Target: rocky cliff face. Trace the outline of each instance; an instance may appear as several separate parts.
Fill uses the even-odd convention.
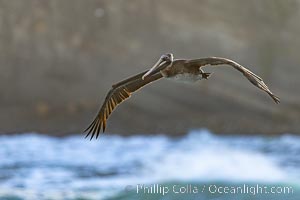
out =
[[[300,1],[262,0],[244,1],[232,0],[224,2],[211,0],[193,1],[165,0],[161,1],[151,0],[86,1],[74,0],[61,1],[57,0],[47,1],[2,1],[0,3],[0,129],[1,133],[12,132],[35,131],[56,134],[80,132],[87,126],[97,112],[111,85],[116,82],[150,67],[162,53],[173,52],[176,58],[194,58],[212,56],[228,57],[242,64],[261,76],[275,94],[281,97],[282,103],[276,106],[268,96],[255,88],[235,70],[228,67],[207,68],[204,70],[215,73],[210,79],[194,85],[177,84],[163,80],[148,86],[118,108],[109,119],[107,131],[121,134],[142,133],[165,133],[180,134],[194,128],[206,127],[220,133],[261,133],[272,134],[286,132],[299,133],[300,124],[299,57],[300,42],[299,38],[300,28],[298,20],[300,16]]]

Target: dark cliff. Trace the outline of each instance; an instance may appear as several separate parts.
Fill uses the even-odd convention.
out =
[[[136,0],[100,1],[60,0],[44,1],[33,0],[23,1],[15,1],[1,0],[0,5],[0,132],[5,133],[15,133],[27,131],[34,131],[58,135],[68,133],[80,133],[93,119],[112,84],[152,66],[163,52],[171,52],[178,58],[195,58],[211,56],[227,57],[242,64],[262,77],[273,92],[281,98],[282,103],[277,105],[264,93],[256,89],[237,71],[228,67],[205,68],[205,70],[214,73],[210,79],[194,85],[177,84],[164,80],[148,86],[118,108],[109,119],[107,132],[124,134],[141,133],[162,133],[179,134],[186,133],[189,129],[205,127],[220,133],[256,133],[274,134],[287,132],[300,133],[300,78],[299,56],[300,42],[299,38],[300,30],[300,1],[265,0],[239,1],[190,0],[186,1],[174,0]]]

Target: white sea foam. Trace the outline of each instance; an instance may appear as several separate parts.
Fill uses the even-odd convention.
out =
[[[29,197],[33,195],[38,196],[47,193],[47,197],[55,196],[55,200],[78,195],[87,194],[91,197],[95,194],[95,190],[105,196],[116,189],[123,188],[128,185],[165,182],[170,181],[197,181],[203,182],[216,181],[239,182],[267,182],[271,183],[282,182],[299,182],[300,166],[300,137],[289,135],[273,138],[259,137],[216,136],[205,130],[195,130],[185,137],[172,139],[162,135],[152,136],[139,136],[125,137],[104,135],[97,141],[84,140],[82,136],[74,136],[63,138],[57,138],[32,134],[26,134],[10,136],[0,136],[0,197],[6,193],[23,194]]]

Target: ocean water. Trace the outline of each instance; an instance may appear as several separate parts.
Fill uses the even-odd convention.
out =
[[[238,200],[269,199],[300,200],[300,137],[287,134],[276,137],[254,136],[220,136],[203,129],[192,131],[185,136],[178,138],[171,138],[161,135],[124,137],[106,134],[100,136],[100,140],[94,141],[87,140],[81,135],[58,138],[30,133],[10,136],[4,135],[0,137],[0,199],[56,200],[65,199],[126,199],[130,200],[139,199],[191,199]]]

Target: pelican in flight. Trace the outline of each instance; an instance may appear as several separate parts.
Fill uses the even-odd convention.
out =
[[[126,79],[113,85],[108,93],[102,106],[95,119],[84,132],[87,132],[86,138],[90,135],[90,140],[95,136],[97,139],[102,128],[103,133],[106,127],[106,121],[115,108],[124,101],[129,98],[132,94],[146,85],[163,78],[172,79],[183,82],[195,82],[199,80],[206,79],[212,74],[210,73],[205,73],[201,68],[208,65],[212,66],[221,65],[228,65],[234,68],[240,72],[255,86],[264,91],[278,104],[281,100],[272,93],[260,77],[241,65],[229,59],[217,57],[211,57],[196,59],[173,59],[173,54],[169,53],[162,55],[152,68],[143,72]]]

